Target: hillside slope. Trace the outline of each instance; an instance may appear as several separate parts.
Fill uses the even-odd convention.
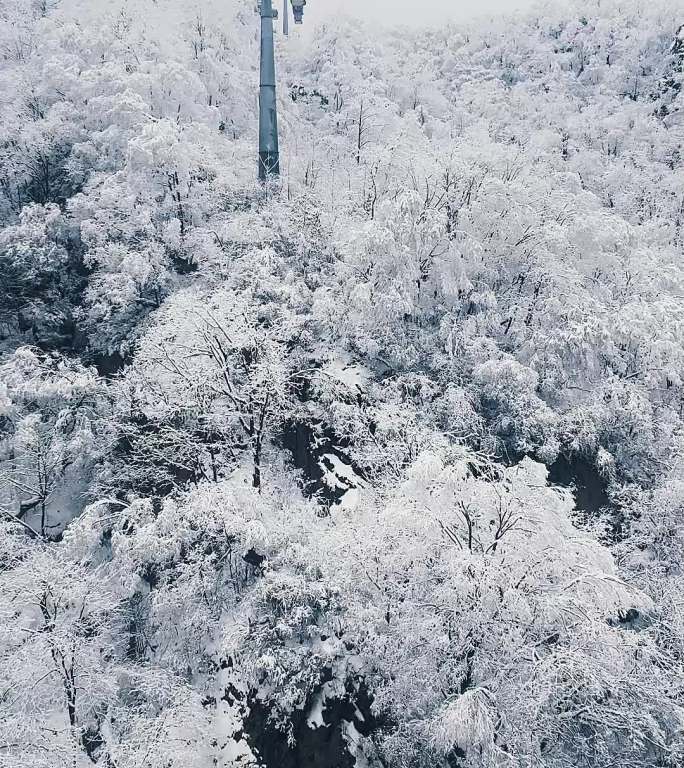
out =
[[[387,30],[382,41],[351,19],[277,42],[282,178],[262,188],[256,181],[258,27],[251,3],[171,0],[4,0],[0,6],[0,529],[0,767],[231,768],[466,768],[674,768],[684,762],[684,500],[682,428],[684,413],[684,20],[679,3],[600,0],[543,6],[527,15],[434,32]]]

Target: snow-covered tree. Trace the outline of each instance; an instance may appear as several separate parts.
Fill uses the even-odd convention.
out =
[[[673,768],[683,763],[682,434],[684,423],[684,197],[681,10],[675,0],[596,0],[542,4],[526,13],[432,30],[388,29],[378,36],[349,18],[276,40],[282,178],[264,188],[256,183],[258,17],[244,0],[38,0],[6,0],[0,9],[0,764],[9,768],[238,768],[424,768]]]

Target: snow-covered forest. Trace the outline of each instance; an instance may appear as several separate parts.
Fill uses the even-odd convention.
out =
[[[15,768],[681,768],[684,762],[684,11],[679,0],[586,0],[539,6],[527,14],[439,30],[374,32],[348,19],[276,40],[282,176],[262,186],[257,181],[259,25],[252,0],[0,0],[0,767]]]

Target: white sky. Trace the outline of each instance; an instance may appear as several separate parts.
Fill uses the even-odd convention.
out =
[[[451,19],[461,20],[486,15],[518,10],[533,5],[533,0],[308,0],[305,12],[305,20],[320,21],[340,10],[368,21],[382,21],[409,24],[416,26],[432,24]],[[281,3],[275,0],[274,5],[279,7]]]

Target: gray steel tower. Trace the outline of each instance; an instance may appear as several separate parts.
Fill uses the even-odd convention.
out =
[[[264,181],[270,176],[278,176],[280,172],[279,165],[279,152],[276,97],[275,65],[273,31],[273,20],[277,15],[272,6],[272,0],[260,0],[259,6],[261,21],[260,86],[259,101],[259,180]],[[301,24],[306,0],[291,0],[295,23]],[[284,0],[284,31],[287,36],[289,30],[287,0]]]
[[[265,181],[269,176],[279,176],[279,154],[276,96],[275,68],[273,30],[273,19],[278,15],[273,11],[272,0],[260,0],[261,29],[260,87],[259,102],[259,179]]]

